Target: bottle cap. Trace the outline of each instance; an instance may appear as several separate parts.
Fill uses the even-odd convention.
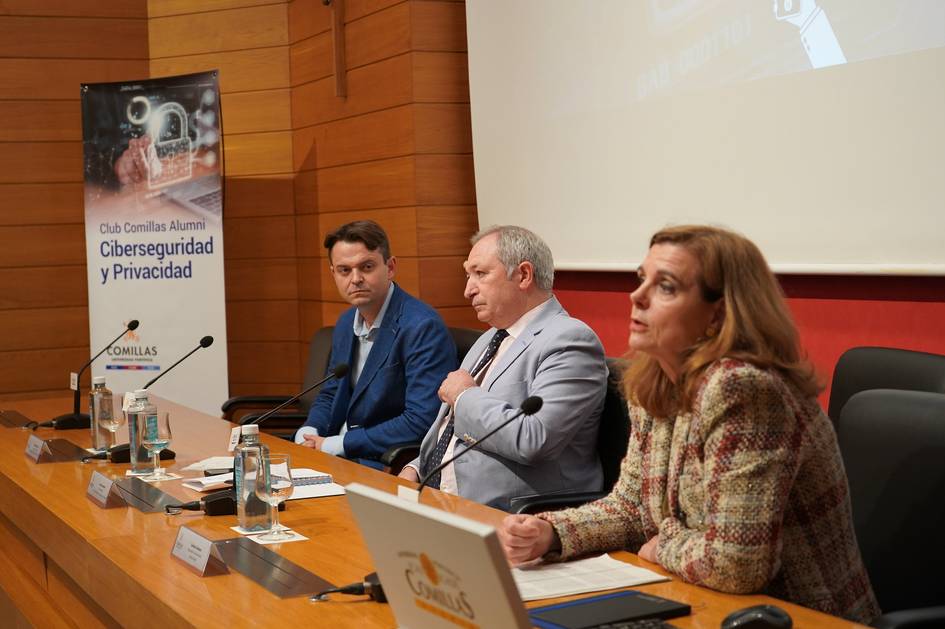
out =
[[[244,435],[254,435],[252,434],[259,435],[259,426],[255,424],[248,424],[241,427],[241,434]]]
[[[147,390],[143,389],[139,389],[134,391],[134,398],[137,399],[146,399],[148,398],[148,394]]]
[[[100,385],[98,384],[104,385],[105,383],[105,377],[103,376],[96,376],[92,378],[92,384],[95,385]]]

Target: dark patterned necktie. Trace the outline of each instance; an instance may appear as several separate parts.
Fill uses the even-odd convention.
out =
[[[424,476],[441,464],[450,442],[454,434],[453,410],[448,410],[448,423],[439,439],[431,456],[424,467]],[[475,379],[493,360],[503,340],[508,336],[508,331],[499,328],[494,335],[485,351],[471,372],[471,376]],[[441,472],[437,471],[429,480],[428,487],[440,488]]]

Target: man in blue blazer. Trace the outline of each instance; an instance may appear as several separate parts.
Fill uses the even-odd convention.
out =
[[[325,238],[331,271],[341,296],[353,306],[340,316],[334,329],[328,373],[332,372],[337,364],[346,363],[350,368],[347,377],[325,383],[309,412],[307,421],[296,434],[296,443],[381,468],[378,458],[393,444],[421,441],[436,416],[439,403],[436,389],[457,363],[455,345],[441,317],[432,308],[405,292],[393,282],[396,264],[386,233],[374,221],[356,221],[341,226]]]

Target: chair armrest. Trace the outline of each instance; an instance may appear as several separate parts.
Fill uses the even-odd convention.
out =
[[[579,506],[607,496],[607,492],[569,492],[565,493],[541,495],[537,494],[514,497],[510,501],[510,512],[518,514],[533,514],[545,511],[552,511]]]
[[[389,448],[386,452],[382,454],[379,460],[387,469],[389,473],[395,475],[399,474],[403,467],[419,455],[420,447],[420,442],[410,443],[397,444]]]
[[[230,398],[223,403],[221,407],[224,419],[231,421],[236,412],[240,410],[264,408],[266,409],[273,408],[290,399],[290,396],[265,395],[267,396],[238,396]]]
[[[945,626],[945,606],[929,607],[895,611],[883,615],[873,621],[872,626],[878,629],[922,629]]]

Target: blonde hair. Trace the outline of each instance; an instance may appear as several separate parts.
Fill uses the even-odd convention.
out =
[[[682,370],[675,384],[663,371],[656,360],[645,354],[635,354],[623,380],[624,394],[655,417],[669,417],[679,412],[691,410],[703,374],[710,365],[724,357],[742,360],[763,369],[775,369],[804,395],[814,397],[822,389],[809,362],[801,356],[796,328],[787,308],[781,288],[757,246],[745,237],[730,231],[710,226],[689,225],[664,228],[651,238],[650,245],[671,244],[683,247],[700,262],[699,286],[704,300],[711,303],[723,298],[723,315],[718,333],[698,339],[686,352]]]

